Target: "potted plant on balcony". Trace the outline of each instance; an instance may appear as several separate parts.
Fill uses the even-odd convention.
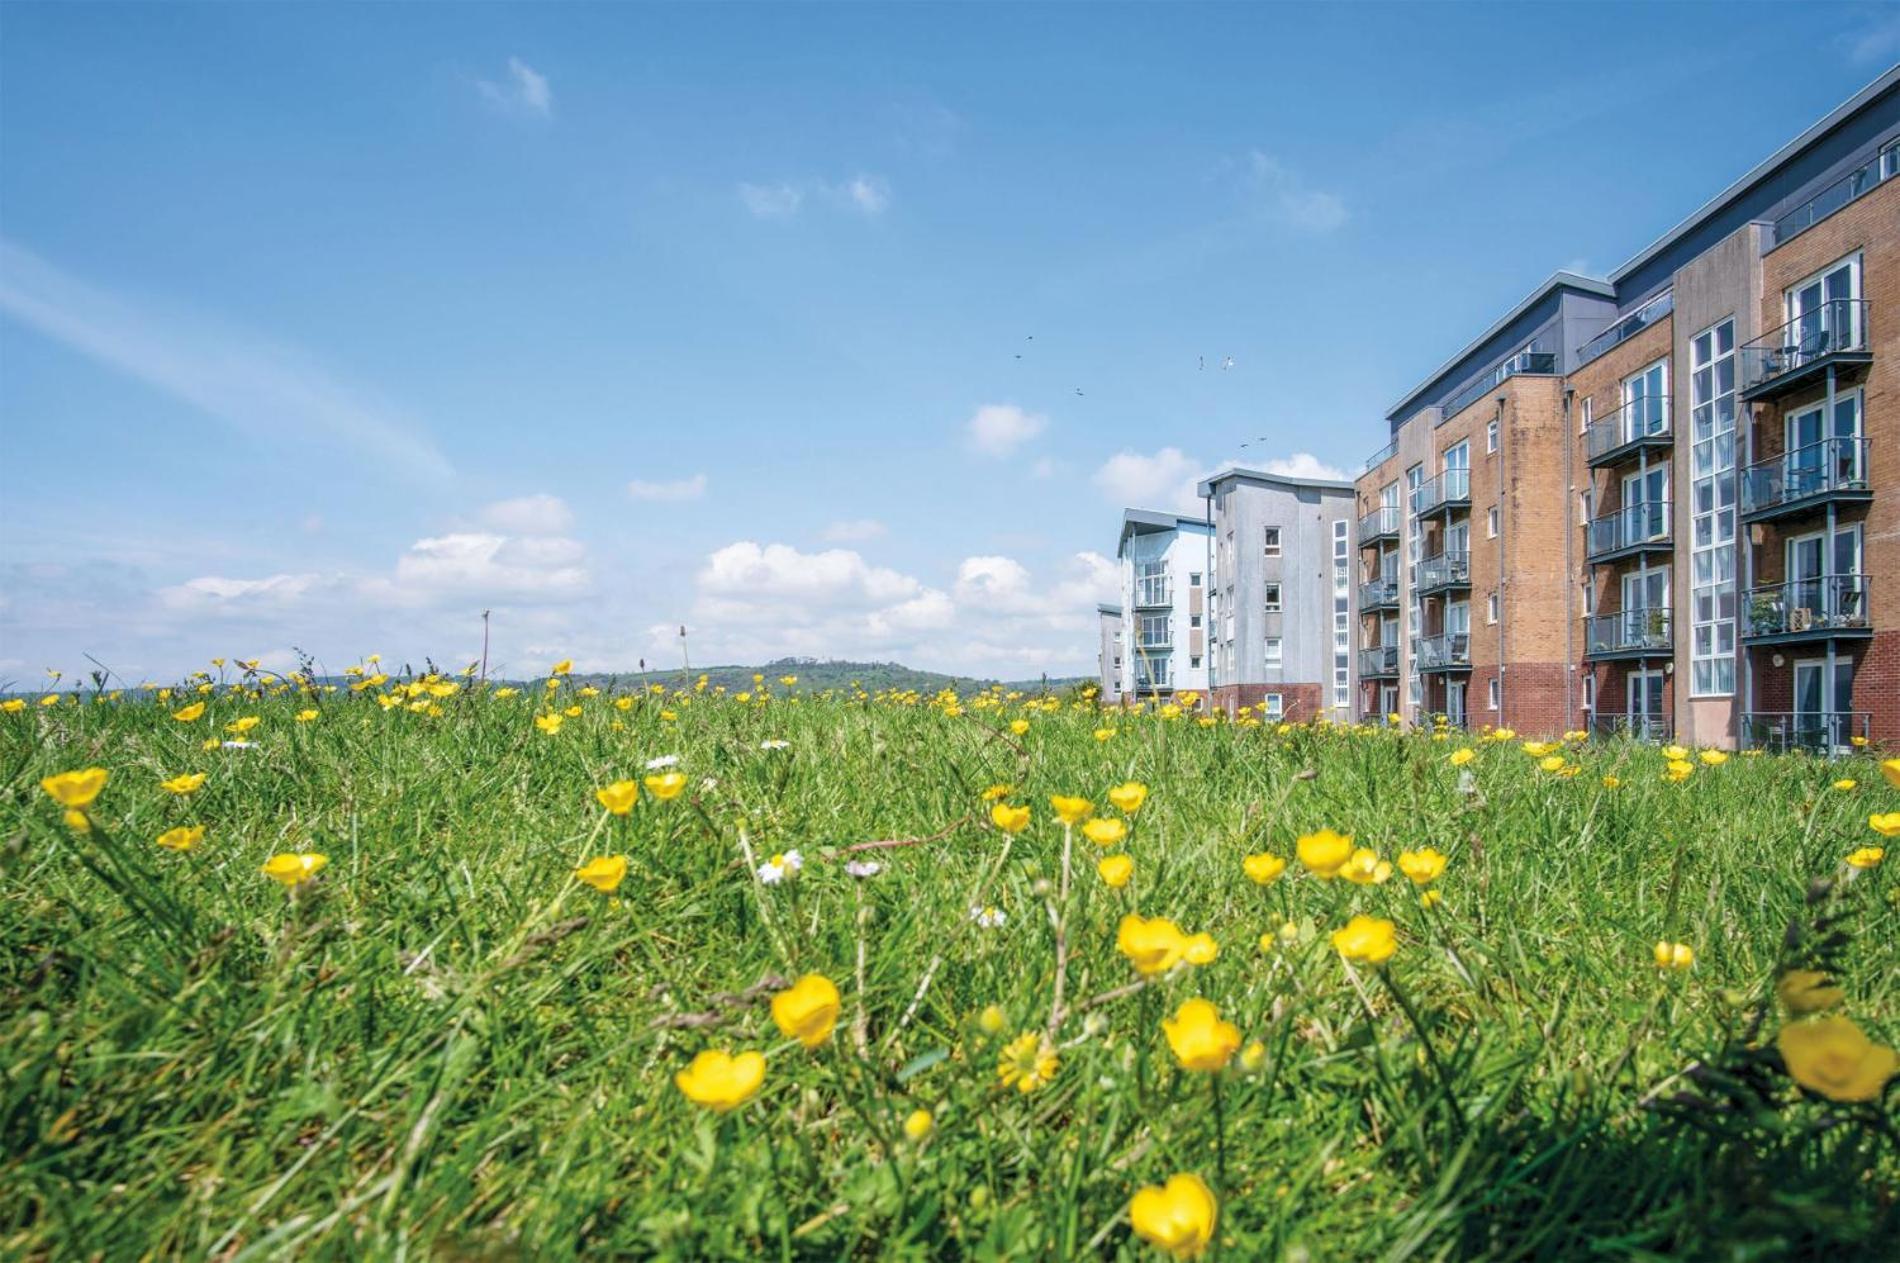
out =
[[[1751,597],[1749,607],[1750,632],[1756,635],[1774,634],[1780,630],[1782,603],[1778,596],[1768,592],[1760,592]]]

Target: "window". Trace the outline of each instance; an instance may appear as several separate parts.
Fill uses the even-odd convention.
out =
[[[1333,706],[1343,711],[1350,706],[1351,678],[1351,612],[1352,554],[1350,538],[1350,524],[1342,518],[1333,522],[1333,605],[1334,613]]]
[[[1584,710],[1592,710],[1595,706],[1596,694],[1595,675],[1586,673],[1583,677],[1582,704]]]
[[[1194,655],[1190,657],[1190,663],[1191,669],[1200,670],[1202,663],[1202,657],[1198,655]]]
[[[1281,610],[1281,584],[1276,582],[1263,584],[1264,598],[1264,609],[1268,612],[1277,612]]]
[[[1262,700],[1266,718],[1276,720],[1283,716],[1283,696],[1279,693],[1267,693]]]
[[[1203,625],[1203,616],[1198,614],[1190,615],[1190,625],[1191,629],[1201,629]]]
[[[1265,641],[1265,648],[1264,665],[1267,670],[1277,671],[1283,668],[1283,642],[1281,637],[1268,637]]]
[[[1497,453],[1499,442],[1499,421],[1494,418],[1487,423],[1486,432],[1486,453]]]
[[[1164,558],[1138,561],[1135,568],[1135,604],[1143,606],[1159,606],[1169,604],[1167,573],[1167,564]]]
[[[1203,586],[1203,576],[1201,572],[1190,572],[1190,588],[1198,589]]]
[[[1166,647],[1170,643],[1169,616],[1165,614],[1158,615],[1141,615],[1139,623],[1139,645],[1144,648]]]
[[[1269,526],[1264,528],[1264,556],[1274,558],[1281,557],[1281,535],[1280,528],[1276,526]]]
[[[1879,178],[1883,180],[1900,174],[1900,140],[1888,145],[1880,154]]]
[[[1494,592],[1487,597],[1487,624],[1496,624],[1499,619],[1499,609],[1500,603],[1498,594]]]
[[[1578,410],[1579,420],[1579,434],[1583,435],[1587,433],[1593,418],[1593,398],[1585,397],[1581,402]]]
[[[1579,525],[1587,527],[1590,523],[1593,514],[1594,494],[1593,489],[1585,489],[1579,493]]]
[[[1595,585],[1593,581],[1587,581],[1583,584],[1582,593],[1582,599],[1583,609],[1586,616],[1594,615],[1596,602],[1595,595]]]
[[[1736,477],[1735,432],[1737,413],[1734,321],[1729,318],[1697,334],[1691,341],[1691,508],[1690,651],[1692,696],[1726,696],[1735,692],[1736,648]]]
[[[1487,683],[1487,695],[1488,709],[1497,710],[1500,704],[1500,680],[1493,676]]]
[[[1498,538],[1500,511],[1497,506],[1493,506],[1487,510],[1486,522],[1487,526],[1487,538]]]

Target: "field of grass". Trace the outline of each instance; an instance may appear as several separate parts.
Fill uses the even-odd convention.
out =
[[[28,706],[0,714],[0,1256],[13,1258],[1900,1258],[1900,1142],[1890,1055],[1849,1037],[1848,1018],[1880,1046],[1900,1037],[1900,902],[1869,817],[1900,809],[1900,763],[1688,754],[1672,780],[1655,745],[1515,740],[1098,712],[1085,701],[827,695],[776,682],[749,691],[588,696],[559,680],[507,696],[450,681],[389,681],[307,695],[253,679],[168,695]],[[1448,858],[1424,885],[1402,871],[1320,874],[1327,830],[1426,876],[1425,847]],[[1101,826],[1065,828],[1052,795],[1086,798]],[[704,1051],[764,1055],[677,1078]]]

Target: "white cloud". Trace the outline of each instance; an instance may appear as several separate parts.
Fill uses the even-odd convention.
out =
[[[1061,472],[1064,467],[1061,463],[1052,458],[1045,457],[1037,459],[1031,468],[1031,476],[1039,480],[1046,480],[1054,477]]]
[[[388,405],[340,382],[294,350],[271,345],[241,331],[221,328],[192,314],[142,305],[69,276],[24,248],[0,238],[0,309],[36,331],[254,436],[287,446],[347,447],[357,457],[373,457],[372,466],[444,479],[451,473],[450,464],[430,439]]]
[[[483,98],[502,112],[547,118],[552,114],[552,98],[547,78],[516,57],[510,57],[507,66],[507,79],[500,83],[478,78],[476,85]]]
[[[1273,458],[1263,463],[1260,467],[1264,472],[1295,478],[1321,480],[1350,481],[1350,476],[1347,472],[1323,462],[1311,453],[1297,452],[1287,457]]]
[[[163,606],[173,610],[207,612],[260,607],[287,608],[298,604],[320,586],[326,585],[325,577],[312,573],[286,573],[251,579],[205,576],[191,579],[180,584],[159,589],[156,595]]]
[[[844,194],[857,209],[868,215],[877,216],[888,207],[890,199],[889,183],[881,177],[861,174],[848,181],[844,187]]]
[[[1257,150],[1250,153],[1250,170],[1253,183],[1263,196],[1265,209],[1276,219],[1294,229],[1316,233],[1332,232],[1342,226],[1348,217],[1345,204],[1337,194],[1309,187],[1301,177],[1270,155]]]
[[[503,533],[529,535],[559,535],[571,529],[574,521],[572,512],[561,499],[549,494],[540,493],[491,503],[483,510],[481,516],[484,523]]]
[[[805,196],[799,188],[789,183],[755,184],[742,182],[737,186],[740,199],[750,213],[758,218],[785,218],[797,213]]]
[[[822,537],[826,542],[843,543],[865,542],[879,538],[886,534],[887,528],[882,522],[869,518],[840,520],[832,522],[823,529]]]
[[[571,597],[587,590],[591,580],[585,565],[585,549],[578,541],[558,536],[513,537],[485,532],[458,532],[416,541],[397,561],[393,580],[374,580],[364,585],[365,593],[401,601],[417,601],[452,595],[484,600]]]
[[[892,604],[913,598],[923,590],[919,581],[893,570],[871,566],[855,551],[838,548],[809,554],[783,544],[760,545],[752,541],[739,541],[711,554],[697,577],[700,592],[718,599],[742,603],[758,598],[791,597],[806,601],[862,607]]]
[[[1047,418],[1040,414],[1028,412],[1013,404],[989,404],[979,407],[965,425],[969,440],[978,452],[995,457],[1008,457],[1019,447],[1042,433],[1047,428]]]
[[[1112,457],[1096,471],[1093,481],[1108,499],[1119,506],[1190,512],[1198,512],[1202,506],[1194,490],[1206,471],[1201,463],[1171,445],[1151,455],[1123,451]]]
[[[665,502],[679,502],[700,499],[708,487],[708,478],[703,472],[686,478],[672,481],[657,481],[631,480],[628,484],[628,493],[634,500]]]

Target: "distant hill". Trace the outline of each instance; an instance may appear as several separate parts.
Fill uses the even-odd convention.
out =
[[[818,692],[830,688],[848,688],[854,681],[870,692],[888,689],[933,693],[949,687],[962,694],[987,687],[999,681],[917,670],[898,663],[859,662],[805,658],[784,658],[756,666],[726,665],[695,667],[689,674],[680,669],[575,676],[576,680],[602,685],[612,682],[624,686],[658,682],[672,687],[706,674],[710,686],[723,686],[732,692],[752,688],[754,674],[763,675],[776,688],[781,676],[796,675],[800,692]],[[1028,681],[1001,681],[1006,688],[1028,692],[1063,689],[1081,682],[1088,677],[1053,677]]]

